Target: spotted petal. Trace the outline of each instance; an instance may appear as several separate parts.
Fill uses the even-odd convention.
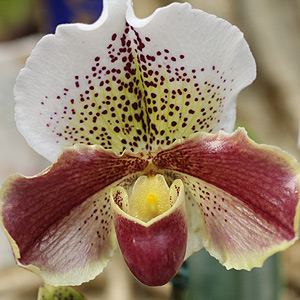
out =
[[[130,3],[125,0],[106,0],[104,4],[104,11],[100,19],[92,25],[75,24],[58,26],[56,34],[44,37],[38,44],[18,78],[15,90],[16,100],[16,118],[18,127],[29,143],[36,151],[54,162],[63,147],[79,143],[89,144],[98,144],[120,155],[125,148],[137,153],[140,149],[154,150],[160,145],[167,146],[177,139],[199,131],[216,132],[220,129],[232,131],[235,120],[235,102],[238,92],[253,81],[255,74],[255,64],[248,46],[239,30],[225,21],[198,10],[191,9],[190,5],[174,3],[167,7],[159,9],[151,16],[142,20],[135,17]]]
[[[112,216],[109,199],[109,192],[114,183],[126,186],[136,179],[136,175],[149,164],[142,159],[124,154],[121,158],[105,150],[99,146],[81,146],[67,149],[60,157],[57,162],[38,176],[27,178],[20,175],[14,175],[8,178],[1,191],[1,222],[12,244],[15,256],[19,264],[41,275],[46,283],[53,285],[76,285],[93,278],[101,272],[114,252],[115,246],[115,238],[112,221]]]
[[[299,207],[300,167],[294,158],[275,147],[256,144],[247,137],[244,130],[240,129],[232,134],[221,132],[215,135],[202,133],[198,133],[186,141],[177,143],[167,150],[158,153],[152,162],[158,167],[165,170],[168,176],[181,178],[185,185],[190,191],[201,209],[202,231],[204,245],[209,252],[228,268],[245,269],[261,266],[266,258],[276,252],[284,249],[290,245],[298,238],[299,228]]]

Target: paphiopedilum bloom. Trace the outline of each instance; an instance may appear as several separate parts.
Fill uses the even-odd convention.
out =
[[[289,246],[298,238],[299,200],[299,165],[293,157],[275,147],[256,144],[248,138],[244,128],[231,133],[234,127],[236,98],[240,90],[252,82],[256,74],[255,62],[241,32],[229,23],[212,15],[191,8],[189,4],[175,4],[159,9],[147,19],[138,19],[134,14],[131,4],[124,0],[106,0],[102,17],[92,25],[75,24],[59,26],[55,35],[48,35],[39,42],[17,80],[15,91],[17,125],[29,144],[39,153],[55,163],[43,172],[33,177],[11,175],[1,189],[1,220],[19,264],[41,275],[45,282],[54,285],[76,285],[93,278],[103,270],[118,247],[130,270],[142,282],[148,285],[160,285],[169,281],[176,273],[184,260],[203,246],[227,268],[246,269],[261,266],[267,257]]]

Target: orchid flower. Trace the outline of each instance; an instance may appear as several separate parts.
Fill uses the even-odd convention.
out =
[[[54,163],[51,167],[33,177],[26,177],[18,174],[10,176],[3,185],[1,192],[1,222],[10,241],[18,264],[39,274],[46,283],[53,285],[77,285],[92,279],[102,272],[116,249],[120,250],[130,270],[143,283],[150,286],[165,284],[175,275],[184,260],[203,247],[227,268],[248,269],[261,266],[267,257],[292,245],[299,236],[299,165],[293,157],[273,146],[259,145],[248,138],[245,130],[241,128],[232,133],[235,124],[236,98],[239,92],[253,81],[256,75],[255,62],[247,44],[238,28],[223,20],[199,10],[192,9],[189,4],[173,4],[157,10],[149,18],[139,19],[135,16],[130,0],[105,0],[102,16],[93,25],[75,24],[58,26],[55,35],[47,35],[39,42],[18,78],[15,89],[17,126],[28,142],[36,151]]]

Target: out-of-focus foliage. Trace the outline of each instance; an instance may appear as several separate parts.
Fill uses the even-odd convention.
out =
[[[278,271],[280,269],[278,260],[279,256],[277,255],[270,257],[264,264],[262,268],[254,268],[253,270],[249,271],[226,270],[217,260],[212,257],[203,249],[188,259],[189,271],[189,275],[188,300],[196,300],[200,299],[207,300],[230,300],[234,299],[243,300],[275,300],[279,299],[281,286],[282,282]]]
[[[36,29],[36,25],[34,13],[34,0],[0,0],[0,41],[9,40],[26,35],[35,31]]]

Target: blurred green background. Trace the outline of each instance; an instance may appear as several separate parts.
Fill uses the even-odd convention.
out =
[[[0,41],[10,40],[30,34],[37,31],[37,24],[36,20],[37,18],[35,5],[33,0],[0,0]]]

